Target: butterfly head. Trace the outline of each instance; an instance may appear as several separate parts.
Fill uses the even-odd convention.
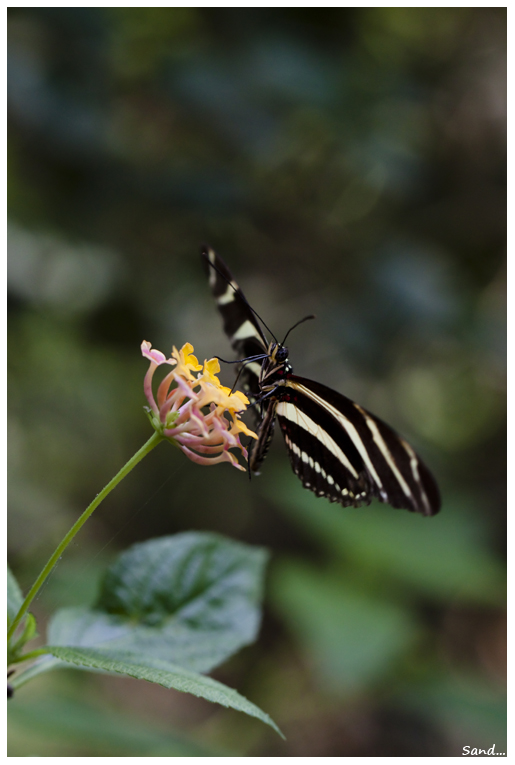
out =
[[[268,357],[264,360],[261,371],[260,380],[261,387],[276,385],[289,374],[291,374],[293,370],[288,358],[288,347],[276,342],[270,342],[268,349]]]
[[[270,342],[268,349],[268,357],[264,360],[259,381],[262,389],[265,384],[271,386],[281,384],[281,380],[285,380],[288,375],[292,374],[293,369],[288,359],[289,353],[288,349],[284,344],[290,332],[302,323],[307,320],[315,318],[315,315],[309,315],[299,321],[289,329],[281,344],[274,338],[275,342]]]
[[[279,364],[287,361],[289,353],[287,347],[278,343],[271,343],[270,355],[275,362]]]

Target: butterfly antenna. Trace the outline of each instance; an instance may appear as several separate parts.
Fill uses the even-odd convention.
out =
[[[294,329],[298,326],[304,322],[308,320],[314,319],[317,317],[316,316],[312,314],[305,317],[292,326],[288,331],[285,336],[281,344],[283,346],[288,336],[292,331]]]
[[[261,323],[268,331],[277,344],[279,342],[274,334],[264,321],[248,302],[240,290],[227,277],[209,258],[207,247],[202,247],[201,253],[204,258],[210,267],[214,269],[234,291]]]

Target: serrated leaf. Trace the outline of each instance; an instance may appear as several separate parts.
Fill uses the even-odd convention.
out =
[[[82,647],[107,647],[111,650],[128,651],[173,661],[177,665],[196,672],[208,672],[242,647],[255,639],[259,625],[266,551],[228,540],[215,534],[203,533],[185,533],[137,544],[122,554],[106,574],[98,603],[94,609],[81,608],[63,609],[56,614],[49,625],[48,642],[54,645]]]
[[[20,587],[16,579],[9,566],[7,568],[7,602],[8,626],[10,626],[23,603],[24,598]]]
[[[99,669],[105,672],[121,674],[159,684],[166,688],[189,693],[225,707],[235,709],[260,720],[273,728],[280,736],[284,737],[280,730],[269,716],[234,690],[211,678],[192,672],[165,660],[154,658],[150,659],[145,655],[113,650],[98,650],[69,647],[49,646],[48,651],[57,658],[68,663],[93,669]]]

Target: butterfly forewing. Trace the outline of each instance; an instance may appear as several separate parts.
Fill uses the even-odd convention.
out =
[[[210,286],[223,320],[224,330],[236,353],[238,358],[244,359],[266,353],[268,344],[264,335],[241,290],[224,262],[211,248],[206,247],[201,250],[208,270]],[[261,360],[247,362],[241,376],[241,380],[244,387],[248,387],[253,396],[257,396],[259,392],[259,375],[261,367]]]

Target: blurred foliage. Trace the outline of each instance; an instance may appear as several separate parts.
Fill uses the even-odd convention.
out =
[[[168,728],[143,724],[136,718],[113,712],[107,718],[98,704],[85,703],[70,694],[43,699],[14,699],[10,712],[10,737],[9,756],[22,756],[36,752],[41,756],[199,756],[222,756],[222,752],[201,747],[179,734],[175,734]]]
[[[9,8],[9,264],[9,529],[11,565],[24,591],[68,526],[148,435],[139,344],[145,338],[164,351],[190,340],[200,358],[231,356],[198,259],[199,244],[206,240],[226,259],[251,302],[278,335],[308,312],[319,318],[292,333],[289,352],[296,372],[330,385],[392,423],[414,443],[438,477],[444,501],[441,516],[428,520],[380,506],[347,511],[312,498],[291,477],[279,435],[260,477],[250,482],[222,465],[206,472],[163,445],[130,475],[92,519],[47,584],[35,606],[41,631],[51,609],[87,601],[107,562],[131,542],[191,529],[207,529],[272,549],[269,607],[260,639],[214,674],[268,711],[288,737],[284,744],[258,723],[144,683],[63,673],[67,680],[39,678],[14,697],[11,746],[13,756],[157,756],[199,750],[258,756],[457,756],[464,746],[504,746],[505,344],[505,105],[506,11],[502,8]],[[168,741],[170,724],[195,744]]]
[[[502,606],[505,599],[505,579],[503,567],[491,552],[485,521],[479,514],[472,515],[473,502],[469,502],[466,508],[460,508],[451,495],[447,497],[446,512],[438,514],[429,525],[418,517],[397,513],[390,518],[378,504],[363,513],[361,508],[350,509],[343,515],[337,505],[319,502],[303,489],[291,474],[281,474],[275,484],[280,487],[270,494],[270,499],[302,525],[311,538],[320,542],[327,556],[331,554],[338,560],[348,560],[350,570],[359,574],[359,579],[384,589],[390,581],[410,591],[418,591],[435,601],[471,603]]]

